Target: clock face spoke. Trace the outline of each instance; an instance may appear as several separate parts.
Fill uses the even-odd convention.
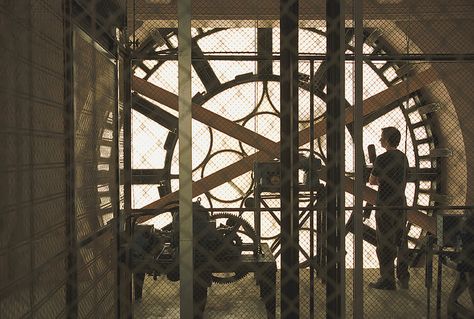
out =
[[[257,65],[257,69],[259,74],[273,74],[273,41],[272,43],[273,35],[273,30],[270,28],[259,28],[257,31],[257,54],[259,58]]]
[[[209,62],[205,57],[203,52],[199,46],[197,40],[193,39],[191,44],[192,58],[192,64],[198,76],[204,85],[208,92],[212,92],[219,87],[221,83],[216,75]]]
[[[322,61],[316,70],[314,74],[314,91],[317,92],[319,91],[322,93],[326,85],[326,75],[327,71],[328,63],[327,61]]]
[[[178,126],[178,118],[162,109],[157,106],[151,102],[138,95],[134,95],[132,99],[132,109],[142,114],[148,118],[152,120],[166,128],[170,131],[174,131]]]
[[[327,78],[326,75],[328,67],[328,62],[325,60],[318,64],[313,76],[314,86],[314,91],[319,98],[325,100],[325,93],[323,92],[326,85]],[[348,49],[350,48],[349,43],[353,39],[354,35],[354,28],[346,28],[345,39],[346,48]],[[306,89],[309,91],[310,90],[309,85]]]

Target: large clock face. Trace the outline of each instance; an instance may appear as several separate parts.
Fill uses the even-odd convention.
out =
[[[279,51],[279,29],[240,28],[236,29],[194,29],[192,42],[193,60],[192,80],[193,102],[205,111],[193,118],[193,181],[198,182],[217,174],[221,177],[218,183],[203,189],[200,199],[205,206],[215,209],[244,207],[246,200],[254,195],[253,164],[245,160],[258,154],[259,148],[238,138],[249,130],[275,143],[279,143],[280,72],[279,61],[270,58]],[[426,102],[415,88],[382,103],[372,101],[373,97],[386,93],[394,86],[404,84],[404,65],[386,61],[364,62],[364,99],[372,108],[372,112],[364,117],[363,140],[365,151],[369,144],[374,144],[378,154],[384,152],[379,141],[382,126],[396,126],[402,133],[400,149],[407,154],[413,178],[409,181],[406,194],[409,205],[431,205],[431,194],[437,191],[436,161],[429,157],[429,150],[434,147],[434,131],[427,120],[428,115],[417,111],[418,107]],[[134,208],[143,207],[178,189],[177,113],[170,104],[142,93],[139,88],[133,99],[132,167],[134,171],[133,202]],[[168,93],[178,94],[178,65],[174,56],[177,51],[177,31],[173,29],[160,29],[160,40],[154,45],[148,45],[139,52],[142,56],[161,57],[155,60],[136,60],[134,74]],[[299,66],[300,79],[299,98],[299,130],[309,128],[310,112],[310,60],[301,60]],[[314,62],[314,116],[317,121],[325,121],[325,62],[321,59]],[[316,29],[301,29],[299,53],[303,55],[324,55],[326,41],[324,31]],[[279,212],[262,213],[262,235],[278,256]],[[353,123],[347,122],[345,136],[345,166],[348,179],[353,175]],[[368,40],[364,47],[364,54],[386,53],[389,47],[381,38],[373,39],[374,30],[364,30]],[[326,163],[326,136],[316,130],[314,144],[314,155]],[[353,66],[349,61],[346,67],[346,89],[347,113],[352,112],[352,88]],[[308,229],[314,227],[306,221],[301,224],[301,251],[309,251]],[[271,208],[280,206],[278,194],[263,195],[261,206]],[[352,52],[353,37],[352,29],[346,31],[347,54]],[[409,236],[416,238],[424,235],[422,228],[412,225]],[[245,162],[248,167],[236,173],[232,165]],[[241,213],[241,217],[253,223],[251,212]],[[352,206],[352,194],[346,192],[346,206]],[[307,143],[300,146],[301,152],[307,154],[311,146]],[[371,267],[376,261],[375,253],[365,261]],[[232,121],[231,126],[222,124],[223,120]],[[307,198],[301,197],[301,204],[308,204]],[[374,220],[367,220],[367,224],[374,228]],[[153,220],[160,227],[160,216]],[[302,263],[308,256],[303,252],[301,256]],[[212,115],[212,121],[204,117]],[[369,164],[368,153],[365,162]],[[348,246],[352,242],[349,235]]]

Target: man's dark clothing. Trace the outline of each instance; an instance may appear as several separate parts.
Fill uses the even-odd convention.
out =
[[[407,283],[409,278],[408,267],[408,250],[406,228],[406,211],[402,209],[392,208],[382,208],[376,211],[375,217],[376,221],[377,255],[379,262],[381,279],[387,282],[394,283],[395,279],[394,268],[394,261],[397,256],[397,278],[402,282]],[[379,185],[376,203],[377,207],[390,206],[406,206],[405,190],[408,165],[408,161],[404,153],[398,150],[389,150],[376,158],[372,172],[372,175],[378,178]]]
[[[398,150],[390,150],[380,155],[376,158],[372,172],[373,175],[379,178],[379,186],[377,196],[377,205],[384,206],[400,206],[405,205],[405,194],[406,180],[408,165],[408,161],[404,153]]]

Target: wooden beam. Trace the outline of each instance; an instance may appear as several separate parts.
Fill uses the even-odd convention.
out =
[[[251,170],[254,162],[271,160],[279,156],[280,143],[276,143],[268,139],[198,105],[193,105],[193,116],[204,123],[244,142],[258,149],[264,149],[240,160],[193,183],[193,197],[197,196],[206,192]],[[438,79],[436,72],[432,67],[416,74],[408,80],[392,86],[366,99],[363,104],[363,117],[386,105],[394,102],[430,84]],[[140,79],[135,77],[133,83],[133,87],[138,92],[176,110],[178,97],[172,93]],[[408,216],[409,221],[435,234],[436,230],[434,219],[419,211],[409,211]],[[159,209],[177,200],[177,192],[173,192],[143,207],[147,209]],[[364,190],[364,200],[375,205],[376,192],[367,185]],[[326,134],[326,127],[324,119],[315,123],[315,138],[320,137]],[[299,140],[301,146],[310,141],[309,127],[300,131]],[[351,193],[353,189],[353,180],[345,176],[345,191]],[[349,125],[353,120],[353,109],[346,110],[345,123]],[[138,221],[144,221],[150,218],[144,217]]]
[[[229,119],[208,110],[197,104],[193,103],[193,118],[240,141],[256,148],[266,153],[273,155],[275,148],[279,148],[279,144],[255,132],[237,124]],[[138,77],[133,76],[132,89],[141,94],[177,111],[179,111],[178,104],[178,96],[171,92],[157,86]]]
[[[426,214],[416,210],[410,210],[406,212],[408,221],[435,235],[436,235],[436,221],[433,217],[426,215]],[[365,186],[363,190],[363,197],[365,201],[374,205],[375,205],[377,193],[375,190],[367,186]],[[354,180],[348,177],[345,177],[345,192],[352,193],[354,186]]]

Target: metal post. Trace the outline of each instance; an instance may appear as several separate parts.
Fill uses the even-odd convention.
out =
[[[363,318],[364,313],[363,304],[364,297],[363,290],[363,200],[364,176],[363,172],[365,161],[363,147],[363,120],[362,116],[363,112],[363,46],[363,1],[355,0],[353,6],[355,31],[354,74],[355,72],[354,89],[354,134],[355,156],[355,180],[353,193],[354,195],[354,259],[353,282],[353,301],[354,299],[353,314],[353,318]]]
[[[120,53],[120,45],[121,35],[120,30],[116,29],[116,42],[115,53],[116,57],[115,62],[115,94],[114,124],[114,160],[116,165],[115,172],[115,185],[113,185],[113,193],[116,197],[116,200],[112,202],[114,215],[113,229],[113,233],[115,253],[113,260],[114,262],[113,266],[114,266],[116,285],[114,294],[116,302],[115,309],[117,319],[120,315],[121,303],[120,297],[121,277],[120,263],[121,247],[121,241],[120,237],[121,231],[121,224],[120,185],[121,181],[120,172],[120,149],[121,109],[122,105],[121,101],[122,85],[121,87],[123,65]]]
[[[131,89],[132,65],[131,55],[129,51],[127,55],[124,59],[123,74],[124,86],[123,128],[123,148],[124,172],[123,176],[124,194],[124,218],[120,222],[124,225],[120,240],[125,243],[130,241],[131,233],[131,214],[132,210],[131,199],[132,193],[131,189],[132,179],[131,155],[132,150],[131,146],[132,132],[131,133],[132,117],[131,111],[132,101]],[[120,255],[121,276],[120,283],[120,295],[121,311],[120,318],[131,318],[132,314],[132,308],[131,304],[132,296],[132,279],[130,265],[130,257],[127,251],[123,250]]]
[[[314,306],[315,302],[314,297],[314,217],[315,211],[314,200],[314,184],[320,181],[313,181],[312,179],[314,167],[313,163],[314,145],[315,134],[314,129],[314,64],[314,60],[311,60],[310,63],[310,147],[309,168],[310,202],[310,257],[309,270],[310,274],[309,278],[310,282],[309,297],[309,304],[310,308],[309,315],[310,319],[314,318]]]
[[[66,295],[66,314],[67,318],[77,318],[77,299],[78,295],[77,288],[77,251],[75,195],[75,119],[74,96],[74,58],[73,54],[74,44],[74,34],[72,20],[72,4],[69,0],[63,2],[64,36],[64,79],[65,83],[64,88],[64,98],[66,110],[65,115],[65,122],[66,144],[65,150],[66,168],[66,203],[67,207],[66,214],[66,236],[68,253],[67,254],[67,272]]]
[[[193,283],[194,279],[193,250],[192,185],[192,114],[191,89],[191,0],[178,0],[178,56],[179,104],[179,214],[179,260],[180,282],[180,318],[185,319],[192,319],[195,312],[193,298]]]
[[[438,251],[437,266],[438,271],[437,274],[437,280],[436,301],[436,319],[440,319],[441,317],[441,308],[442,280],[442,270],[443,266],[442,261],[442,251]]]
[[[342,0],[326,0],[327,41],[327,59],[328,63],[327,80],[327,227],[328,231],[327,244],[327,270],[326,293],[326,318],[337,319],[344,318],[344,277],[344,248],[343,243],[344,235],[344,190],[343,186],[344,168],[344,93],[344,13]]]
[[[254,255],[256,256],[259,252],[261,248],[261,195],[262,189],[261,191],[260,180],[259,182],[260,177],[258,175],[255,179],[254,184],[254,198],[255,204],[254,209],[254,218],[255,230],[257,238],[256,243],[254,250]],[[254,171],[256,171],[255,168]]]
[[[299,234],[298,173],[298,71],[298,23],[299,5],[298,0],[280,0],[280,32],[281,70],[285,70],[281,75],[281,100],[280,104],[281,114],[280,124],[281,128],[281,147],[280,151],[281,165],[281,250],[282,254],[281,277],[281,310],[282,318],[299,318],[299,252],[298,248]]]

